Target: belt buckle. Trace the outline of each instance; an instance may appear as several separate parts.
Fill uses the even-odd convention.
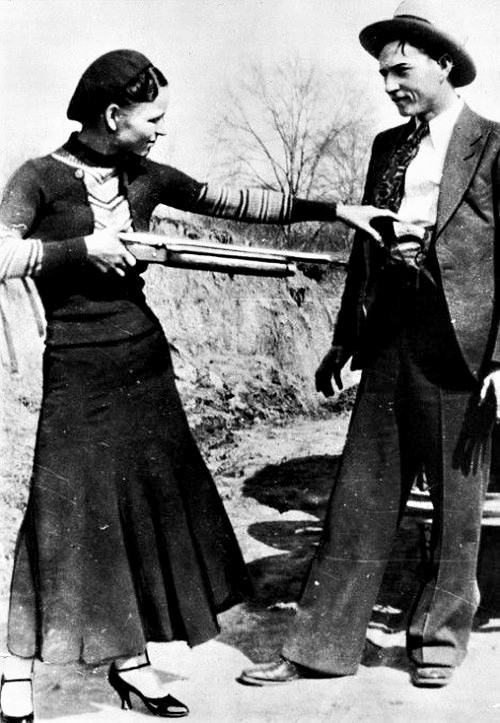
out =
[[[426,256],[431,235],[431,227],[419,225],[407,222],[394,221],[394,234],[396,246],[414,243],[418,248],[414,257],[414,262],[419,268],[424,261]]]
[[[422,246],[426,239],[428,232],[428,228],[423,226],[406,222],[394,221],[394,235],[397,241],[417,241]]]

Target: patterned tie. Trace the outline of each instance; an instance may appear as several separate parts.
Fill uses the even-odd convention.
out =
[[[408,166],[417,154],[420,143],[425,136],[429,134],[429,126],[427,122],[422,122],[396,150],[391,157],[385,170],[374,189],[373,203],[376,207],[389,209],[397,213],[400,207],[404,192],[405,177]],[[403,267],[417,271],[415,279],[418,286],[419,274],[424,276],[435,286],[435,282],[425,263],[431,237],[430,233],[426,232],[423,238],[419,236],[411,234],[412,240],[406,238],[406,243],[402,243],[394,233],[396,226],[401,230],[401,224],[390,225],[391,229],[380,227],[383,239],[383,244],[387,252],[387,263],[391,266]]]
[[[416,155],[421,141],[429,132],[429,127],[427,122],[422,122],[394,152],[389,161],[386,169],[379,180],[374,190],[373,205],[379,208],[386,208],[395,212],[399,211],[404,192],[404,181],[406,172],[409,165]]]

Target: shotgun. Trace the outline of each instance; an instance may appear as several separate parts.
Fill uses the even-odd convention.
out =
[[[314,264],[339,264],[332,255],[323,253],[312,253],[289,249],[281,250],[261,247],[223,244],[209,240],[196,240],[144,232],[124,232],[119,234],[120,239],[138,260],[174,267],[206,270],[237,274],[283,277],[295,275],[297,268],[295,263]]]

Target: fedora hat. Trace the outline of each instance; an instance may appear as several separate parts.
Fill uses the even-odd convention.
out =
[[[359,37],[362,46],[372,55],[377,58],[385,44],[398,39],[406,40],[412,44],[423,49],[435,58],[448,53],[454,62],[449,78],[454,87],[464,86],[472,82],[476,74],[475,64],[465,48],[465,41],[456,30],[450,27],[449,17],[443,17],[443,11],[438,8],[442,3],[435,0],[403,0],[396,9],[393,18],[373,23],[362,30]]]

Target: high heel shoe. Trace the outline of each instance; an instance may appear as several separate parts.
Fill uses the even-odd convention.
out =
[[[0,723],[34,723],[34,716],[33,712],[26,715],[20,716],[13,716],[5,714],[2,709],[0,713]],[[28,682],[32,683],[31,678],[6,679],[2,676],[0,684],[0,692],[4,685],[8,683],[23,682]]]
[[[127,708],[132,709],[130,694],[135,694],[152,714],[161,717],[168,717],[175,718],[188,716],[189,710],[187,706],[169,694],[165,696],[157,698],[151,698],[144,695],[139,689],[127,682],[120,676],[120,672],[124,672],[133,670],[151,665],[149,663],[119,670],[113,661],[110,667],[108,675],[108,681],[121,698],[121,706],[123,710]]]

